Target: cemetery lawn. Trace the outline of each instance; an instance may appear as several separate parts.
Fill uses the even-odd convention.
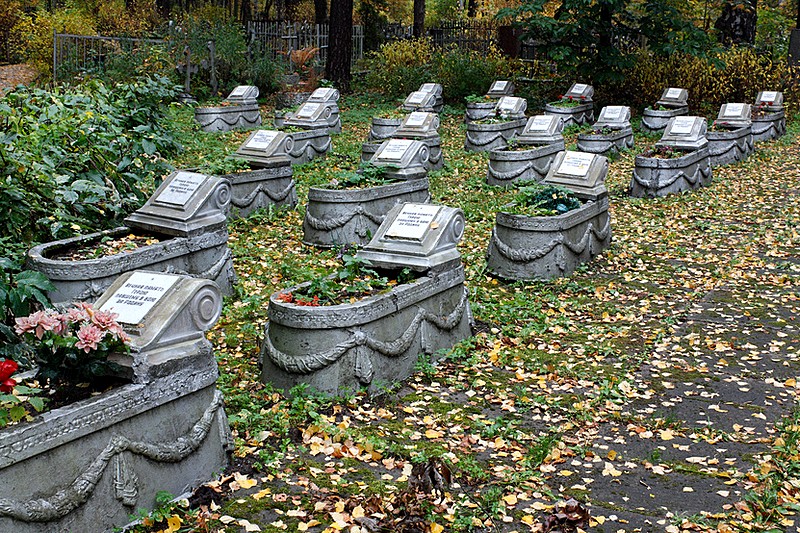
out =
[[[371,398],[358,392],[330,401],[298,386],[289,397],[262,383],[257,363],[270,294],[338,269],[336,251],[322,251],[301,243],[303,211],[308,188],[328,183],[338,170],[355,170],[372,116],[395,107],[369,95],[340,100],[343,133],[335,136],[329,157],[294,168],[300,202],[297,209],[260,212],[230,224],[230,241],[239,282],[210,338],[215,345],[227,411],[236,439],[235,462],[227,473],[195,493],[193,512],[175,503],[139,531],[537,532],[559,503],[574,497],[591,513],[588,525],[579,513],[559,531],[731,531],[788,531],[800,526],[800,410],[797,406],[797,377],[800,372],[800,204],[800,127],[794,121],[782,140],[759,144],[748,162],[715,169],[712,185],[690,193],[651,200],[627,197],[634,156],[654,140],[636,132],[637,147],[611,161],[608,180],[613,239],[611,248],[564,280],[504,283],[485,274],[485,254],[496,214],[516,193],[485,185],[488,154],[464,151],[463,108],[445,107],[440,128],[446,169],[430,174],[433,201],[464,210],[468,226],[460,246],[475,323],[475,334],[434,363],[421,357],[415,374],[403,383],[386,383],[384,393]],[[222,155],[234,152],[248,133],[205,134],[192,127],[191,109],[174,108],[171,113],[186,148],[175,166],[217,165]],[[574,146],[576,131],[567,135],[567,147]]]

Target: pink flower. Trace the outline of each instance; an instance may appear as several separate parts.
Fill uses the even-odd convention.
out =
[[[95,325],[104,330],[111,330],[114,326],[118,326],[116,319],[119,314],[108,311],[97,311],[91,316],[91,320]]]
[[[17,333],[21,334],[33,331],[38,339],[42,339],[45,331],[54,331],[58,334],[62,329],[61,320],[55,315],[49,314],[43,311],[38,311],[29,316],[21,318],[15,319]]]
[[[83,309],[79,307],[74,307],[69,309],[65,315],[67,321],[71,323],[77,323],[87,321],[90,319],[89,314]]]
[[[87,353],[94,349],[97,349],[98,343],[102,340],[106,333],[92,323],[86,323],[78,330],[77,334],[78,340],[75,344],[76,348],[82,349]]]

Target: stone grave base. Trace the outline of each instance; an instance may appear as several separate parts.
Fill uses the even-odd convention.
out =
[[[510,139],[519,134],[524,128],[528,120],[525,117],[502,122],[486,124],[474,122],[467,124],[467,128],[464,148],[468,151],[489,151],[505,147]]]
[[[368,138],[368,142],[373,143],[377,141],[378,144],[392,137],[392,136],[402,123],[402,118],[383,118],[373,117]]]
[[[586,202],[580,208],[557,216],[543,217],[530,217],[500,212],[496,214],[496,223],[492,233],[487,254],[487,268],[493,275],[505,279],[549,279],[570,275],[578,265],[589,260],[610,246],[611,240],[610,218],[608,212],[608,198],[604,197],[599,200]]]
[[[248,104],[244,105],[235,105],[216,107],[199,107],[195,109],[195,118],[205,132],[224,132],[241,129],[254,128],[261,125],[262,121],[259,106],[256,104]]]
[[[679,157],[670,159],[654,158],[636,156],[634,169],[630,187],[630,195],[636,197],[658,197],[690,190],[709,185],[712,179],[712,172],[708,147],[704,147]]]
[[[531,146],[525,150],[493,150],[489,152],[487,179],[488,185],[503,186],[511,186],[518,182],[529,181],[542,181],[546,176],[557,154],[565,148],[563,140],[557,143],[537,147]]]
[[[656,133],[664,130],[670,118],[687,115],[689,110],[688,106],[683,106],[678,108],[665,110],[656,110],[649,108],[644,109],[641,120],[641,130],[647,133]]]
[[[4,482],[0,487],[0,531],[20,533],[59,533],[65,531],[109,531],[115,526],[125,526],[138,508],[154,509],[157,491],[168,491],[177,496],[188,492],[211,479],[225,468],[233,446],[220,392],[215,389],[216,368],[173,373],[148,385],[134,384],[125,385],[89,399],[45,413],[33,422],[0,430],[0,470]]]
[[[465,123],[469,123],[488,118],[493,114],[497,101],[488,101],[486,102],[469,102],[466,104],[465,119]]]
[[[280,164],[267,168],[260,168],[255,170],[239,172],[222,176],[231,182],[231,212],[229,220],[247,216],[256,210],[274,205],[281,206],[294,207],[298,201],[290,162],[285,160],[285,164]]]
[[[454,269],[429,275],[410,283],[397,286],[388,292],[352,303],[318,307],[303,307],[284,303],[278,298],[281,293],[272,294],[269,307],[269,318],[261,352],[262,380],[286,390],[300,383],[307,383],[312,389],[331,395],[342,394],[365,387],[373,393],[382,387],[408,377],[412,372],[420,354],[434,354],[470,336],[472,319],[464,282],[464,270],[460,265]]]
[[[57,288],[47,294],[54,304],[68,304],[75,301],[92,301],[101,295],[121,273],[137,270],[147,270],[188,275],[213,280],[219,285],[224,295],[231,295],[235,277],[231,253],[227,246],[228,232],[224,227],[193,237],[174,237],[163,235],[151,235],[159,239],[158,243],[140,247],[129,252],[99,258],[73,261],[60,259],[51,259],[54,255],[92,243],[99,243],[103,237],[119,238],[128,234],[147,235],[143,230],[123,226],[111,230],[45,243],[32,248],[28,253],[27,266],[44,274]]]
[[[610,153],[617,153],[625,149],[631,149],[634,145],[634,139],[633,132],[631,127],[627,127],[608,134],[579,134],[577,138],[577,147],[579,151],[596,154],[604,155]]]
[[[286,134],[292,139],[292,142],[286,144],[287,150],[287,154],[293,165],[307,163],[319,157],[324,157],[330,149],[332,145],[330,134],[327,128],[316,128],[298,132],[294,132]]]
[[[752,119],[752,133],[754,142],[762,142],[779,138],[785,134],[786,129],[785,114],[782,110],[762,116],[757,116]]]
[[[362,189],[344,190],[327,189],[311,187],[308,194],[308,203],[303,223],[303,243],[326,248],[352,243],[363,245],[367,244],[385,218],[386,213],[396,204],[405,202],[424,203],[430,201],[429,182],[426,177]]]
[[[547,102],[544,106],[544,114],[549,115],[557,116],[562,118],[564,127],[575,125],[579,125],[588,124],[594,121],[594,110],[593,103],[588,103],[572,107],[561,107],[552,105]]]
[[[710,163],[712,167],[722,166],[746,160],[753,151],[754,144],[751,126],[734,129],[736,130],[714,131],[708,131],[706,135],[708,142],[708,147],[710,158]]]

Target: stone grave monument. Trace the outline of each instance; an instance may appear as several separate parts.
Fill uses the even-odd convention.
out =
[[[224,101],[229,105],[217,106],[205,106],[195,108],[195,118],[205,132],[223,132],[260,126],[262,122],[260,111],[257,101],[259,90],[254,86],[237,86]]]
[[[660,140],[651,151],[636,156],[629,194],[636,197],[655,197],[694,189],[711,184],[712,172],[706,135],[707,125],[704,118],[693,116],[678,116],[670,119]]]
[[[285,294],[299,290],[302,285],[272,294],[270,301],[268,322],[261,351],[262,380],[287,391],[299,383],[307,383],[312,389],[331,395],[343,394],[364,387],[371,392],[379,390],[382,385],[404,379],[411,374],[420,354],[431,355],[447,349],[469,336],[472,319],[464,283],[464,271],[456,245],[463,235],[465,220],[460,210],[438,205],[406,203],[393,207],[368,245],[357,253],[357,257],[368,260],[378,271],[392,277],[407,267],[421,274],[414,281],[397,284],[388,291],[359,300],[336,305],[309,307],[286,302]]]
[[[547,279],[570,275],[578,265],[589,260],[610,246],[611,234],[607,192],[604,183],[608,168],[608,160],[602,156],[583,152],[563,151],[558,154],[545,180],[545,184],[558,185],[571,190],[582,203],[581,207],[555,216],[528,216],[502,212],[498,212],[487,253],[487,268],[492,274],[505,279]]]
[[[418,140],[427,146],[428,150],[428,157],[424,164],[428,171],[437,170],[441,169],[444,164],[444,159],[441,146],[441,139],[438,132],[440,121],[438,114],[427,112],[412,112],[404,118],[397,130],[392,134],[392,138],[397,139],[405,139]]]
[[[497,102],[491,116],[485,119],[468,123],[466,133],[464,148],[468,151],[488,151],[504,147],[508,144],[508,141],[522,131],[527,121],[525,114],[527,103],[525,99],[516,97],[501,97]]]
[[[688,115],[688,90],[680,88],[666,88],[662,94],[661,98],[657,101],[653,107],[646,108],[643,113],[641,123],[641,127],[644,132],[651,133],[663,131],[671,118]]]
[[[593,101],[592,103],[593,89],[591,85],[580,83],[574,83],[566,94],[563,95],[559,101],[546,103],[544,107],[544,114],[557,116],[563,119],[565,127],[573,125],[581,125],[589,123],[594,120]]]
[[[130,381],[96,396],[38,415],[33,421],[0,430],[0,472],[4,481],[0,488],[0,530],[18,533],[53,533],[65,531],[107,531],[127,525],[137,509],[155,509],[157,492],[164,491],[180,496],[203,484],[225,468],[234,446],[220,393],[215,386],[219,374],[211,345],[204,335],[221,316],[222,296],[216,284],[208,280],[148,271],[134,271],[120,275],[95,304],[95,309],[117,313],[117,320],[132,338],[130,355],[119,355],[114,358]]]
[[[634,144],[634,137],[630,122],[631,110],[626,106],[607,106],[602,109],[598,119],[593,126],[591,131],[579,134],[577,140],[577,147],[579,151],[598,154],[617,153],[622,150],[632,148]]]
[[[74,301],[93,301],[123,273],[143,269],[188,275],[213,280],[219,285],[225,295],[231,294],[235,277],[231,253],[228,247],[227,214],[230,206],[231,188],[229,180],[186,171],[176,171],[169,175],[144,206],[125,219],[126,226],[87,235],[47,243],[33,247],[27,254],[28,267],[42,272],[56,287],[48,295],[53,303],[66,305]],[[73,259],[72,253],[76,250],[101,246],[105,238],[120,239],[130,234],[149,239],[153,243],[135,247],[130,251],[95,258]]]
[[[558,153],[564,150],[565,146],[563,135],[563,121],[560,117],[551,115],[539,115],[529,118],[522,132],[511,141],[507,146],[489,151],[487,178],[487,184],[501,186],[510,186],[521,182],[532,181],[542,181],[549,171],[553,161]]]
[[[295,126],[307,129],[328,128],[328,133],[341,133],[341,120],[338,105],[339,91],[333,88],[318,88],[311,95],[297,110],[284,118],[283,126]]]
[[[752,132],[752,113],[750,104],[738,103],[728,103],[722,105],[711,130],[706,133],[710,158],[711,167],[727,165],[747,159],[754,149],[754,142]]]
[[[465,122],[467,123],[487,118],[493,113],[495,105],[498,99],[504,96],[513,96],[515,87],[511,81],[499,80],[492,83],[488,91],[483,97],[482,101],[467,101],[465,113]]]
[[[754,142],[761,142],[778,138],[785,134],[786,129],[785,114],[783,106],[783,93],[775,91],[760,91],[757,96],[755,105],[752,111],[752,131]]]
[[[442,95],[443,89],[441,84],[435,83],[423,83],[417,91],[427,93],[434,95],[434,102],[432,111],[438,114],[442,112],[443,106],[443,99]]]
[[[409,112],[417,111],[428,112],[435,112],[436,102],[436,95],[430,92],[418,91],[412,91],[406,98],[401,106],[402,110]]]
[[[282,132],[271,130],[254,130],[239,147],[233,156],[247,161],[252,170],[233,173],[222,176],[231,182],[231,199],[232,211],[229,218],[246,217],[255,210],[268,207],[272,205],[294,207],[297,203],[297,197],[291,162],[287,154],[278,150],[279,145],[287,142],[288,137]]]
[[[391,139],[383,142],[369,162],[373,165],[387,167],[386,176],[408,180],[422,178],[427,176],[427,166],[430,155],[429,149],[422,141],[411,139]]]

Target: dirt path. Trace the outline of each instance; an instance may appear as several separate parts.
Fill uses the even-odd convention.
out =
[[[21,84],[27,85],[34,81],[37,76],[37,71],[27,64],[10,65],[0,66],[0,92],[5,92],[9,89]]]

